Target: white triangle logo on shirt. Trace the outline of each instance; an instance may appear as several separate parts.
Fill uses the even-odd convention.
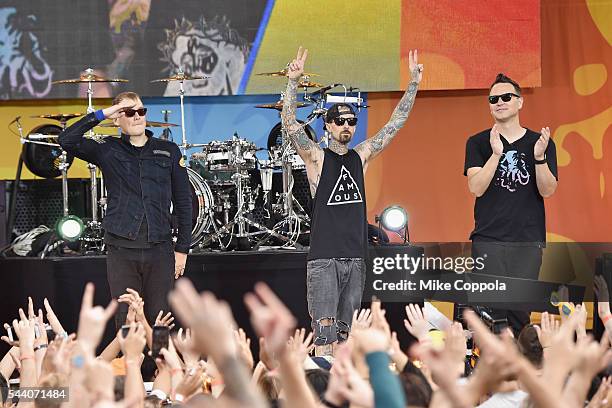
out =
[[[348,170],[344,165],[342,165],[339,177],[328,200],[327,205],[339,205],[363,202],[362,196],[357,184]]]

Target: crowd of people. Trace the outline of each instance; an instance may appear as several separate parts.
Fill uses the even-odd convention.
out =
[[[154,326],[170,326],[172,335],[167,348],[161,349],[153,379],[143,378],[141,367],[147,350],[151,349],[153,331],[144,314],[144,302],[136,291],[130,290],[105,307],[93,305],[94,287],[90,282],[84,289],[77,333],[67,334],[48,301],[36,312],[31,298],[27,310],[19,309],[17,319],[4,327],[12,330],[12,338],[2,336],[12,347],[0,362],[3,406],[36,407],[149,407],[172,406],[205,407],[403,407],[612,407],[612,377],[607,376],[612,356],[609,334],[612,322],[606,281],[596,277],[599,316],[607,329],[599,342],[586,331],[587,308],[577,304],[572,315],[562,318],[543,312],[540,325],[527,325],[515,339],[510,329],[498,335],[492,333],[476,314],[468,310],[464,314],[467,330],[458,321],[434,337],[426,315],[418,305],[411,304],[406,307],[405,329],[418,340],[407,349],[401,346],[395,328],[390,328],[381,302],[373,301],[370,308],[355,311],[348,340],[334,345],[333,356],[313,357],[313,334],[296,327],[297,319],[266,284],[260,282],[244,299],[253,329],[259,337],[259,355],[256,359],[244,330],[236,326],[230,305],[209,292],[198,293],[188,278],[179,279],[168,300],[181,325],[177,331],[172,313],[159,311]],[[127,304],[126,331],[119,330],[114,340],[96,356],[106,326],[116,313],[118,303]],[[472,337],[480,355],[474,369],[466,370],[467,338]],[[47,392],[35,398],[24,390],[56,390],[55,394]],[[11,378],[19,378],[19,386],[7,386]]]

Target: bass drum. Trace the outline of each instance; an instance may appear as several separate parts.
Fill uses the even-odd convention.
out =
[[[59,145],[55,146],[37,144],[33,143],[24,143],[22,152],[22,156],[24,163],[29,170],[38,177],[47,178],[54,178],[61,176],[61,171],[59,167],[62,150]],[[59,135],[62,130],[60,126],[49,124],[44,124],[33,129],[29,134],[46,135]],[[35,139],[38,141],[50,143],[58,143],[57,138]],[[67,154],[68,169],[74,160],[72,155]]]
[[[187,170],[190,186],[192,199],[192,232],[191,247],[193,248],[198,245],[210,228],[213,221],[212,214],[214,203],[212,192],[205,180],[195,171],[188,167]]]

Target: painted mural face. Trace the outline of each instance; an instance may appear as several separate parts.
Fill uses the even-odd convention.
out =
[[[165,59],[168,64],[166,71],[174,75],[181,69],[188,75],[209,77],[209,79],[184,82],[185,94],[194,95],[228,95],[235,94],[239,86],[246,63],[249,49],[247,41],[242,38],[238,32],[229,26],[229,22],[224,18],[217,18],[211,21],[207,21],[202,17],[195,24],[184,18],[180,23],[175,21],[175,28],[167,31],[167,37],[166,42],[159,44],[158,48],[164,53]],[[179,83],[169,82],[164,94],[168,96],[177,95]]]
[[[2,7],[0,11],[0,98],[5,99],[19,97],[32,97],[37,98],[46,96],[50,92],[53,71],[42,56],[40,43],[38,38],[32,31],[36,25],[36,16],[19,14],[14,7]]]

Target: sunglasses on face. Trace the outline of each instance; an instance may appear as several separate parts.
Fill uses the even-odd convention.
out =
[[[506,94],[498,95],[492,95],[488,97],[489,103],[492,104],[496,104],[500,98],[504,102],[509,102],[512,98],[513,96],[517,98],[520,98],[520,96],[516,94],[512,93],[504,93]]]
[[[335,117],[334,119],[333,117],[333,122],[338,126],[342,126],[346,123],[348,123],[349,126],[355,126],[357,123],[357,119],[356,117],[346,118]]]
[[[147,108],[134,109],[128,108],[123,111],[126,117],[133,117],[137,112],[140,117],[145,116],[147,111]]]

